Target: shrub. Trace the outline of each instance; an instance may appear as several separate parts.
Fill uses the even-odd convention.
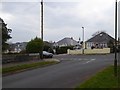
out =
[[[62,47],[57,47],[56,50],[56,54],[62,54],[67,53],[68,48],[69,49],[73,50],[73,47],[75,46],[64,46]]]
[[[43,47],[43,41],[39,38],[36,37],[34,40],[29,41],[26,47],[26,52],[29,53],[40,53],[42,51]]]

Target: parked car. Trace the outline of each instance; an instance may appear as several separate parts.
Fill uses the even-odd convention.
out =
[[[43,57],[46,58],[52,58],[53,56],[53,54],[46,51],[43,51]]]

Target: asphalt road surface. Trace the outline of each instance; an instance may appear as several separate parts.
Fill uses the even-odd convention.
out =
[[[110,65],[112,65],[114,61],[114,54],[109,54],[105,55],[56,55],[53,57],[62,61],[58,64],[41,68],[38,68],[36,69],[23,72],[12,75],[6,76],[2,78],[3,84],[3,88],[73,88],[80,84],[81,83],[86,80],[99,71]]]

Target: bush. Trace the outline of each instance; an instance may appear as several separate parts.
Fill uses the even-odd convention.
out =
[[[20,54],[26,54],[26,50],[22,50],[21,52],[20,50]]]
[[[120,52],[120,44],[118,47],[118,52]]]
[[[32,39],[30,42],[29,41],[26,47],[26,52],[29,53],[40,53],[42,51],[43,47],[43,41],[39,38],[36,37],[33,41]]]
[[[47,51],[47,52],[55,54],[54,53],[54,52],[52,48],[52,46],[49,42],[45,41],[44,40],[44,44],[43,51]]]
[[[44,45],[43,51],[46,51],[50,53],[54,53],[53,49],[49,46],[48,45]]]
[[[48,51],[48,50],[50,47],[51,46],[45,45],[44,46],[43,51]]]
[[[62,47],[57,47],[56,50],[56,54],[62,54],[67,53],[68,48],[69,49],[73,50],[73,47],[75,46],[64,46]]]
[[[107,43],[108,47],[109,49],[110,47],[110,53],[114,53],[115,52],[115,48],[114,44],[112,40],[111,40]]]

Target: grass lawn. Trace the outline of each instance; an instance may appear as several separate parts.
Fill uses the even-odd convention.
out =
[[[114,76],[113,66],[109,66],[111,67],[108,67],[105,69],[99,72],[94,76],[92,77],[88,80],[84,82],[78,86],[77,85],[76,89],[85,88],[118,88],[118,87],[119,86],[119,87],[120,89],[120,86],[118,84],[118,78]],[[119,65],[118,70],[120,70],[120,66]],[[120,77],[120,71],[118,76]]]
[[[0,66],[0,74],[2,74],[2,68]]]
[[[44,61],[42,62],[36,62],[28,64],[23,64],[9,67],[2,68],[2,73],[3,75],[8,74],[14,73],[26,70],[35,68],[42,67],[49,65],[55,64],[59,62],[55,61]]]

